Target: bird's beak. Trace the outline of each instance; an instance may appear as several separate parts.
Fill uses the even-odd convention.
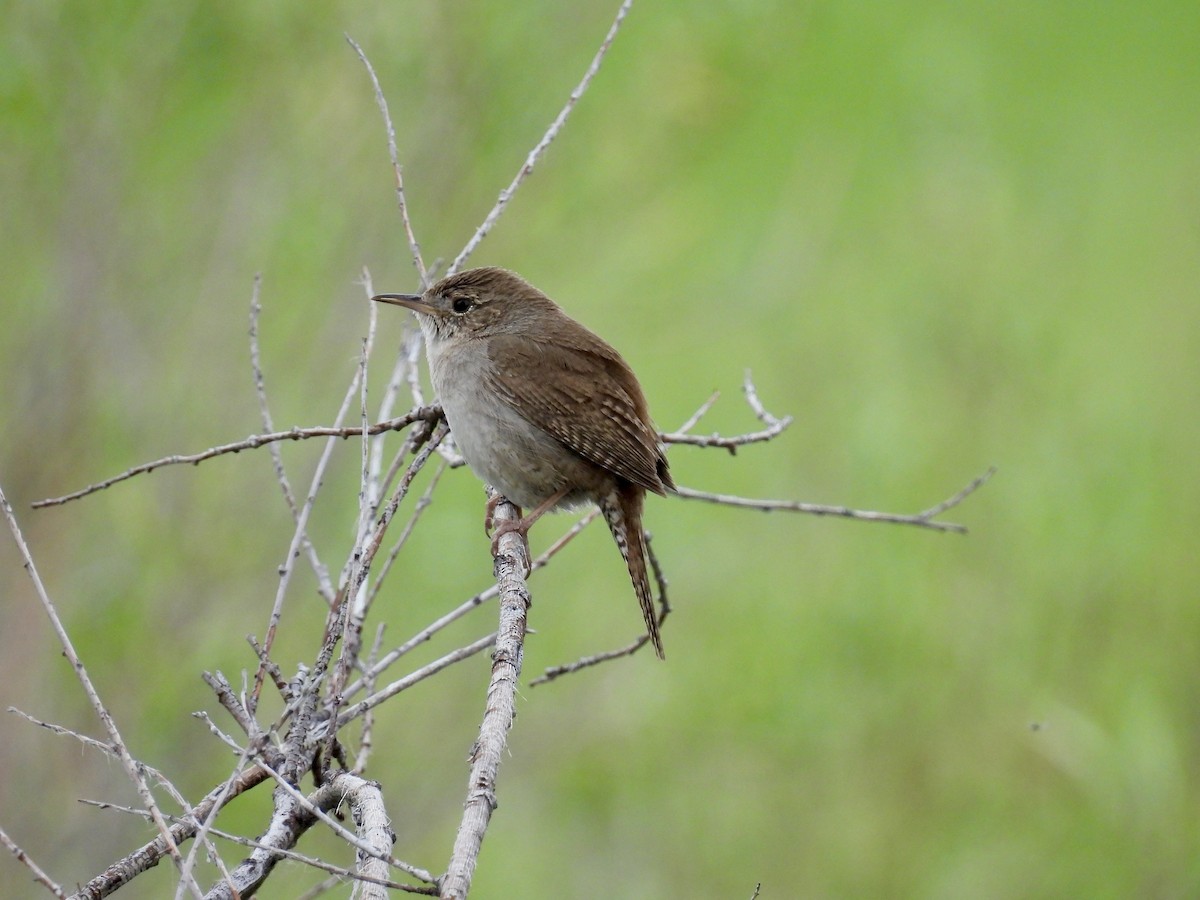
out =
[[[423,296],[419,294],[380,294],[372,297],[373,301],[403,306],[416,312],[432,316],[437,316],[441,314],[439,310],[423,300]]]

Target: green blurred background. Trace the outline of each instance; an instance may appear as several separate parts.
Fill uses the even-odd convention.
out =
[[[474,892],[478,897],[748,897],[759,880],[763,897],[1193,897],[1200,894],[1200,607],[1195,586],[1200,339],[1200,11],[1195,4],[638,2],[592,90],[473,261],[518,269],[627,354],[663,427],[675,427],[715,388],[725,393],[703,429],[754,428],[737,389],[750,366],[768,408],[797,422],[781,440],[730,455],[679,447],[671,455],[677,481],[693,487],[900,511],[927,507],[994,463],[999,476],[951,517],[971,526],[969,537],[652,499],[647,516],[677,607],[666,628],[667,664],[646,654],[523,693]],[[575,85],[609,24],[617,3],[89,3],[5,2],[1,35],[0,475],[54,598],[134,752],[198,798],[234,763],[188,711],[216,706],[198,673],[251,667],[244,634],[262,634],[291,528],[264,450],[152,475],[67,507],[33,513],[27,505],[157,457],[237,439],[259,429],[245,337],[252,276],[263,273],[263,363],[278,425],[329,423],[354,367],[368,312],[357,278],[365,263],[382,291],[414,288],[373,91],[343,32],[364,45],[391,100],[416,228],[428,257],[453,258]],[[77,797],[135,801],[120,767],[8,715],[0,719],[0,824],[63,884],[83,881],[151,835],[140,821],[78,805]],[[483,656],[385,706],[370,774],[384,784],[402,858],[441,872],[457,825],[488,666]],[[526,676],[638,634],[641,620],[612,542],[596,530],[536,578]],[[379,614],[392,645],[490,580],[478,482],[460,471],[447,477]],[[10,540],[0,539],[0,704],[102,736],[47,626]],[[353,527],[358,447],[341,446],[311,530],[328,565],[341,565]],[[321,608],[309,576],[297,577],[278,654],[286,666],[311,659]],[[221,824],[254,833],[270,800],[261,790],[230,807]],[[295,897],[320,876],[287,864],[263,896]],[[492,626],[491,607],[423,651],[426,660]],[[37,896],[25,870],[7,855],[0,862],[0,895]],[[175,879],[165,864],[119,896],[168,897]],[[284,447],[294,484],[307,485],[319,447]],[[381,322],[374,390],[402,330],[394,314]],[[298,849],[352,864],[338,841],[313,831]],[[535,551],[567,524],[560,519],[535,531]]]

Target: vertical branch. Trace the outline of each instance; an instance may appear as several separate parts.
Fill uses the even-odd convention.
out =
[[[345,610],[362,589],[374,559],[400,503],[408,493],[413,479],[448,433],[448,426],[444,419],[433,425],[425,421],[408,436],[413,449],[420,448],[384,510],[375,521],[373,530],[354,548],[351,578],[343,588],[342,609],[333,609],[327,622],[326,639],[313,670],[317,677],[323,677],[337,639],[342,638],[342,649],[330,681],[329,694],[333,702],[331,715],[335,720],[351,665],[357,662],[361,641],[361,621],[349,618]],[[329,728],[326,747],[331,749],[336,738],[336,728]]]
[[[479,735],[470,755],[471,769],[464,812],[441,888],[441,898],[461,900],[467,896],[484,836],[496,804],[496,784],[499,766],[506,746],[507,734],[515,717],[515,697],[523,660],[523,646],[530,600],[523,573],[528,565],[522,538],[511,532],[501,537],[501,552],[496,556],[495,573],[500,593],[499,625],[485,712]],[[515,509],[507,502],[497,507],[497,521],[516,519]]]
[[[259,339],[259,320],[262,310],[260,299],[262,279],[261,274],[256,274],[253,283],[250,311],[250,326],[249,331],[251,363],[255,390],[259,405],[260,417],[265,433],[272,433],[275,429],[266,394]],[[281,449],[275,441],[268,445],[277,479],[294,522],[298,522],[300,514],[290,482],[284,469]],[[302,536],[302,547],[309,557],[310,564],[318,580],[318,588],[327,603],[333,603],[334,593],[327,569],[319,558],[306,532]]]
[[[308,519],[314,504],[337,439],[332,437],[327,440],[314,472],[307,496],[296,522],[296,528],[286,556],[280,568],[280,579],[263,643],[263,659],[269,658],[282,612],[283,603],[294,567],[294,562],[306,531]],[[358,386],[359,372],[357,368],[335,419],[335,427],[340,427],[347,413]],[[265,665],[261,661],[255,676],[253,691],[249,703],[251,713],[255,711],[265,675]]]

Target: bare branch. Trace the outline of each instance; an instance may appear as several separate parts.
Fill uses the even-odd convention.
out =
[[[35,881],[43,886],[57,897],[64,900],[67,896],[61,887],[50,878],[4,830],[0,827],[0,842],[12,852],[19,862],[23,864],[31,873]]]
[[[413,479],[448,433],[448,424],[442,419],[434,428],[427,423],[423,430],[408,437],[413,447],[424,444],[414,458],[388,504],[377,518],[373,530],[355,549],[349,579],[344,589],[342,605],[348,607],[351,599],[357,596],[369,574],[372,563],[401,502],[408,492]],[[352,660],[357,658],[357,633],[352,647],[350,639],[343,642],[343,649],[333,676],[330,692],[336,705],[340,700]],[[343,630],[350,621],[349,614],[343,614],[338,627]]]
[[[696,435],[679,432],[671,433],[661,433],[660,438],[664,443],[697,446],[703,448],[717,447],[729,450],[731,454],[735,453],[737,447],[749,444],[770,441],[784,431],[794,420],[789,416],[762,430],[730,436],[725,436],[715,433],[708,435]]]
[[[571,663],[549,667],[539,676],[530,682],[530,687],[535,687],[553,681],[560,677],[580,671],[600,664],[605,662],[632,655],[644,646],[649,643],[649,634],[644,634],[635,639],[630,643],[622,647],[582,657]]]
[[[249,337],[251,365],[255,392],[258,402],[263,430],[268,433],[275,431],[266,393],[259,340],[259,319],[262,311],[260,296],[262,279],[261,274],[255,274],[251,299]],[[272,442],[268,446],[277,480],[294,522],[298,521],[300,512],[283,464],[282,455],[278,442]],[[320,592],[327,602],[332,602],[334,592],[330,581],[327,567],[321,561],[306,533],[302,542],[302,548],[309,558],[310,564],[317,578]]]
[[[447,276],[458,272],[494,225],[521,184],[530,173],[549,145],[560,132],[567,118],[594,78],[634,0],[624,0],[606,36],[579,84],[570,95],[566,103],[539,142],[528,155],[524,163],[508,187],[501,191],[495,204],[482,223],[447,270]]]
[[[118,756],[112,744],[104,742],[57,724],[41,720],[18,708],[9,706],[8,711],[22,717],[28,722],[60,736],[71,737],[83,744],[110,756]],[[150,774],[155,774],[150,768],[138,760],[137,764]]]
[[[769,427],[779,424],[780,420],[767,411],[760,402],[751,376],[751,372],[748,368],[744,374],[743,391],[748,404],[760,420]]]
[[[333,873],[334,877],[325,882],[323,889],[315,888],[301,897],[313,897],[346,880],[357,880],[370,881],[395,890],[428,895],[437,893],[435,887],[407,885],[388,880],[378,881],[370,879],[342,866],[336,866],[294,851],[270,845],[212,827],[208,832],[213,836],[243,846],[265,850],[282,858],[294,861],[322,871]],[[105,801],[81,799],[82,804],[104,810],[109,810],[143,818],[148,817],[145,811]],[[168,817],[177,823],[186,823],[186,818]],[[430,875],[430,885],[434,881]]]
[[[193,844],[185,860],[181,871],[183,876],[176,892],[175,900],[182,900],[184,883],[191,880],[197,854],[203,845],[209,850],[210,856],[217,866],[226,885],[233,891],[234,887],[233,877],[214,847],[209,842],[208,835],[225,799],[233,789],[238,777],[244,770],[250,754],[249,747],[243,749],[233,770],[223,785],[210,811],[203,818],[199,829],[194,837]]]
[[[376,101],[384,120],[387,137],[388,149],[395,177],[397,201],[407,239],[415,266],[423,289],[429,285],[429,276],[422,258],[421,251],[410,220],[404,190],[403,171],[399,159],[395,133],[384,94],[375,72],[364,51],[347,33],[345,38],[355,51],[367,70],[373,86]]]
[[[713,406],[720,397],[720,391],[714,391],[678,429],[676,433],[681,434],[685,434],[691,431],[698,423],[701,419]]]
[[[242,704],[223,674],[219,671],[214,674],[207,672],[202,672],[202,678],[216,694],[218,701],[238,724],[251,741],[263,732],[254,717]]]
[[[32,581],[38,597],[63,650],[95,712],[103,725],[126,772],[165,843],[167,850],[178,867],[182,865],[182,858],[139,766],[127,748],[114,719],[101,699],[76,650],[44,586],[13,511],[1,487],[0,504],[23,561],[24,566]],[[193,881],[194,893],[199,897],[199,888]]]
[[[931,519],[944,512],[958,505],[987,482],[997,471],[997,466],[990,466],[987,471],[974,479],[958,492],[950,497],[919,514],[920,519]]]
[[[400,535],[386,557],[377,574],[369,602],[373,602],[380,590],[391,568],[414,529],[423,512],[432,504],[432,495],[447,467],[447,463],[443,460],[433,474],[429,484],[415,505],[412,514],[402,530]]]
[[[968,530],[966,526],[956,523],[933,521],[934,517],[958,505],[989,480],[996,470],[994,466],[972,481],[959,492],[923,512],[911,515],[897,514],[855,509],[845,507],[784,500],[754,499],[677,487],[675,494],[685,499],[693,499],[730,506],[767,511],[789,511],[821,516],[838,517],[866,521],[908,525],[939,531],[965,534]]]
[[[667,444],[685,444],[704,448],[713,447],[725,448],[733,455],[738,446],[772,440],[793,423],[791,415],[779,419],[767,411],[759,400],[748,369],[745,374],[743,389],[747,402],[756,417],[766,425],[765,429],[732,436],[723,436],[715,433],[708,436],[693,435],[689,433],[699,420],[711,407],[719,396],[719,392],[715,392],[676,432],[660,434],[660,438]]]
[[[192,716],[205,724],[211,734],[227,746],[234,752],[240,754],[245,748],[230,735],[221,730],[213,720],[207,711],[197,711],[192,713]]]
[[[342,710],[338,717],[336,727],[340,729],[357,717],[378,706],[383,702],[452,665],[469,658],[496,643],[497,635],[493,633],[478,639],[470,644],[459,648],[396,681],[372,695]]]
[[[267,676],[270,677],[281,697],[286,701],[291,701],[290,690],[288,684],[279,666],[267,656],[265,649],[259,643],[254,635],[248,635],[246,639],[254,652]]]
[[[137,850],[110,865],[104,872],[92,879],[72,896],[72,900],[97,900],[108,896],[140,874],[158,864],[167,852],[167,843],[161,835]],[[218,803],[222,806],[245,791],[270,778],[266,770],[256,765],[241,774],[231,789],[223,794],[224,784],[215,789],[193,808],[191,817],[180,821],[169,828],[173,844],[178,844],[195,834],[199,827],[199,823]]]
[[[463,616],[499,595],[500,591],[497,583],[470,598],[420,631],[402,645],[390,651],[376,663],[368,667],[364,675],[364,680],[356,681],[346,689],[346,696],[353,696],[363,689],[366,678],[375,676],[389,667],[414,648],[428,641],[437,633]],[[599,509],[594,509],[586,514],[534,560],[530,571],[536,571],[544,566],[588,525],[599,516]]]
[[[648,644],[650,639],[649,635],[644,632],[628,644],[619,648],[583,657],[573,663],[546,668],[542,675],[530,682],[530,688],[555,680],[559,677],[577,672],[608,661],[632,655]],[[657,623],[661,629],[671,611],[665,574],[653,549],[651,536],[647,531],[646,536],[647,556],[659,590],[659,604],[660,608],[657,618]]]
[[[359,742],[359,746],[352,773],[358,775],[365,771],[373,748],[373,735],[374,717],[373,710],[367,710],[363,716],[363,726]],[[381,623],[377,626],[375,639],[366,660],[367,672],[363,680],[368,695],[374,692],[376,683],[375,676],[371,674],[371,670],[378,657],[385,631],[385,624]]]
[[[136,466],[118,475],[63,496],[35,501],[31,508],[42,508],[59,505],[87,496],[139,475],[170,465],[197,464],[217,456],[260,447],[276,441],[297,440],[320,437],[339,438],[362,437],[362,427],[336,427],[293,428],[286,431],[251,436],[241,441],[213,447],[199,453],[187,455],[173,455]],[[388,421],[374,424],[367,430],[370,435],[401,430],[418,421],[434,421],[441,416],[440,406],[433,405],[412,410],[404,415]]]
[[[355,896],[365,900],[387,900],[388,891],[379,889],[379,882],[388,880],[389,868],[387,860],[395,839],[378,784],[348,773],[340,773],[335,780],[339,782],[338,789],[344,792],[344,800],[349,803],[352,816],[358,829],[359,838],[374,849],[378,855],[359,854],[357,865],[358,874],[363,880],[357,884]]]
[[[515,717],[515,699],[521,668],[530,600],[523,573],[528,569],[528,556],[523,537],[514,531],[500,536],[494,571],[500,590],[499,626],[486,705],[479,736],[470,754],[471,769],[463,816],[441,889],[443,898],[465,899],[469,890],[481,845],[492,813],[496,806],[496,785],[499,766],[505,750],[508,732]],[[509,502],[497,505],[496,518],[498,523],[515,520],[519,514]]]

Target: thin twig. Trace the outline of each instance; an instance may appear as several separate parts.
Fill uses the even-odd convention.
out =
[[[369,424],[367,407],[369,363],[377,322],[377,304],[369,303],[369,324],[368,337],[363,342],[360,364],[360,413],[362,426],[360,483],[358,524],[354,546],[360,547],[369,531],[378,500],[372,493],[373,489],[371,444],[368,433]],[[361,633],[370,605],[372,595],[365,577],[357,581],[359,588],[349,595],[350,606],[347,618],[347,627],[343,637],[343,656],[352,661],[357,661],[361,646]],[[351,561],[357,557],[357,553],[351,553]]]
[[[244,747],[230,735],[221,730],[212,719],[208,712],[202,710],[193,712],[192,716],[205,724],[212,735],[227,746],[234,752],[239,754],[243,752]]]
[[[349,598],[357,596],[370,572],[371,566],[391,522],[400,504],[409,491],[412,481],[448,432],[448,425],[443,419],[430,431],[428,426],[419,434],[415,433],[409,437],[415,449],[419,443],[423,443],[387,505],[377,518],[373,529],[352,552],[353,563],[350,579],[345,587],[343,604],[349,604]],[[334,703],[331,712],[335,716],[352,662],[357,661],[357,641],[352,646],[350,640],[343,640],[342,651],[331,682],[330,695]],[[349,621],[348,616],[342,616],[341,623],[343,630]],[[333,729],[330,734],[331,743],[337,729]]]
[[[744,375],[743,391],[748,404],[760,420],[769,427],[779,424],[780,420],[767,411],[759,400],[756,387],[752,379],[751,370],[746,368]]]
[[[788,416],[769,427],[758,431],[729,436],[725,436],[715,433],[708,435],[695,435],[678,432],[672,433],[661,433],[660,438],[664,443],[697,446],[703,448],[722,448],[734,453],[737,447],[755,443],[770,441],[784,431],[793,422],[792,417]]]
[[[259,337],[259,322],[262,310],[260,299],[262,274],[256,274],[253,283],[250,314],[249,343],[253,381],[264,431],[270,433],[275,431],[266,392]],[[294,522],[298,521],[299,511],[292,488],[284,467],[281,450],[278,442],[272,442],[268,446],[277,480]],[[305,533],[302,547],[318,580],[318,589],[328,602],[332,602],[334,591],[330,581],[327,567],[321,562],[311,541]]]
[[[909,525],[937,531],[965,534],[969,530],[963,524],[934,521],[934,517],[958,505],[987,482],[996,471],[995,467],[991,467],[951,497],[920,513],[908,515],[856,509],[845,507],[784,500],[756,499],[700,491],[684,487],[677,487],[675,493],[682,498],[699,500],[724,505],[766,511],[787,511],[822,516],[838,517],[865,521]]]
[[[281,697],[287,702],[293,699],[290,695],[288,683],[284,677],[281,668],[267,656],[265,650],[254,635],[248,635],[246,639],[251,647],[268,677],[270,677]]]
[[[221,455],[257,448],[276,441],[297,440],[320,437],[339,438],[361,437],[363,430],[360,426],[346,427],[328,427],[294,428],[284,431],[251,436],[241,441],[213,447],[195,454],[169,456],[136,466],[108,479],[63,496],[36,501],[31,504],[31,508],[42,508],[59,505],[87,496],[139,475],[172,465],[196,464]],[[388,421],[373,424],[368,430],[368,434],[374,435],[389,431],[402,430],[417,421],[433,421],[441,416],[440,406],[433,405],[415,409],[404,415]]]
[[[339,730],[354,719],[379,705],[383,702],[452,665],[462,661],[490,647],[496,642],[497,636],[493,633],[480,638],[443,656],[421,668],[416,670],[366,698],[342,710],[338,717],[335,730]]]
[[[392,889],[421,894],[436,894],[436,888],[408,885],[390,881],[370,879],[344,867],[336,866],[291,850],[268,844],[218,829],[213,827],[208,834],[238,845],[269,851],[282,857],[322,871],[334,873],[333,886],[344,880],[357,880],[370,881]],[[119,812],[143,818],[147,817],[145,811],[105,801],[100,801],[83,798],[78,802],[102,810]],[[180,824],[191,823],[187,817],[169,816],[176,823]],[[301,896],[317,896],[314,894],[308,893]],[[434,881],[430,875],[430,882]]]
[[[201,821],[200,827],[194,838],[192,846],[184,862],[181,882],[176,891],[175,900],[182,900],[183,892],[183,882],[191,878],[196,858],[202,846],[208,848],[211,856],[219,870],[225,883],[234,891],[234,879],[214,847],[208,842],[208,836],[226,798],[233,789],[239,777],[245,769],[250,753],[248,746],[242,752],[232,772],[223,785],[215,803]]]
[[[108,710],[86,670],[45,588],[11,506],[0,487],[0,505],[38,597],[62,648],[64,655],[72,667],[92,707],[108,734],[114,749],[143,804],[149,813],[173,860],[178,867],[182,867],[182,857],[146,781],[141,769],[130,753],[111,714]],[[199,886],[189,879],[194,896],[201,897]]]
[[[766,425],[766,429],[730,436],[724,436],[716,433],[706,436],[689,434],[691,430],[711,407],[719,396],[719,392],[715,392],[676,432],[660,434],[660,439],[667,444],[685,444],[704,448],[717,447],[727,449],[732,455],[739,446],[771,440],[789,427],[793,421],[792,416],[776,417],[765,409],[759,399],[748,368],[744,375],[743,391],[748,404],[756,417]]]
[[[531,688],[602,663],[634,654],[649,643],[649,635],[644,632],[628,644],[619,648],[583,657],[571,663],[547,668],[542,674],[530,682]],[[665,574],[653,549],[651,535],[646,532],[646,545],[648,560],[658,588],[659,611],[657,617],[657,624],[661,630],[671,610],[667,587],[668,583]]]
[[[990,466],[987,471],[974,479],[956,494],[920,513],[919,517],[923,519],[931,519],[945,511],[956,506],[981,487],[997,472],[997,466]]]
[[[387,103],[379,81],[373,68],[365,53],[349,34],[345,34],[345,38],[355,51],[367,70],[373,86],[376,101],[384,120],[387,136],[388,149],[395,177],[397,201],[413,261],[418,273],[422,287],[427,287],[429,283],[429,276],[422,258],[421,251],[410,220],[404,190],[403,171],[399,159],[395,131],[391,120]]]
[[[423,629],[403,644],[389,652],[376,663],[366,669],[363,679],[353,683],[345,690],[346,696],[353,696],[363,689],[366,678],[378,675],[416,647],[425,643],[450,624],[499,595],[499,586],[495,584],[470,598]],[[587,513],[532,562],[531,573],[543,567],[587,526],[599,516],[599,509],[594,509]]]
[[[262,731],[251,712],[246,709],[223,674],[219,670],[215,673],[203,672],[201,677],[214,692],[219,702],[237,723],[250,740],[255,740]]]
[[[362,774],[366,770],[373,746],[373,737],[374,715],[373,710],[367,710],[363,716],[363,724],[359,742],[359,746],[352,772],[356,774]],[[385,625],[381,623],[377,626],[375,639],[366,659],[367,671],[369,673],[378,657],[385,631]],[[376,683],[374,675],[365,673],[364,678],[365,689],[369,695],[374,692]]]
[[[582,657],[572,663],[547,667],[542,674],[530,682],[530,687],[535,687],[553,681],[560,677],[580,671],[608,661],[632,655],[639,650],[649,642],[649,634],[643,634],[628,644],[622,647]]]
[[[386,557],[375,578],[369,603],[373,602],[381,589],[385,580],[400,552],[413,532],[423,512],[431,505],[433,492],[448,466],[443,459],[434,472],[426,489],[415,505],[412,514],[402,530],[400,535]]]
[[[508,187],[501,191],[495,204],[482,223],[447,270],[447,276],[458,272],[494,225],[523,181],[531,172],[548,146],[560,132],[567,118],[594,78],[634,0],[624,0],[606,36],[580,82],[570,95],[566,103],[538,143],[531,151]]]
[[[713,406],[720,397],[720,391],[714,391],[683,424],[681,424],[675,433],[680,434],[685,434],[689,432],[697,425],[700,420]]]
[[[68,896],[59,885],[52,880],[4,830],[0,827],[0,842],[12,852],[16,859],[28,869],[33,876],[34,880],[50,891],[61,900],[65,900]]]

